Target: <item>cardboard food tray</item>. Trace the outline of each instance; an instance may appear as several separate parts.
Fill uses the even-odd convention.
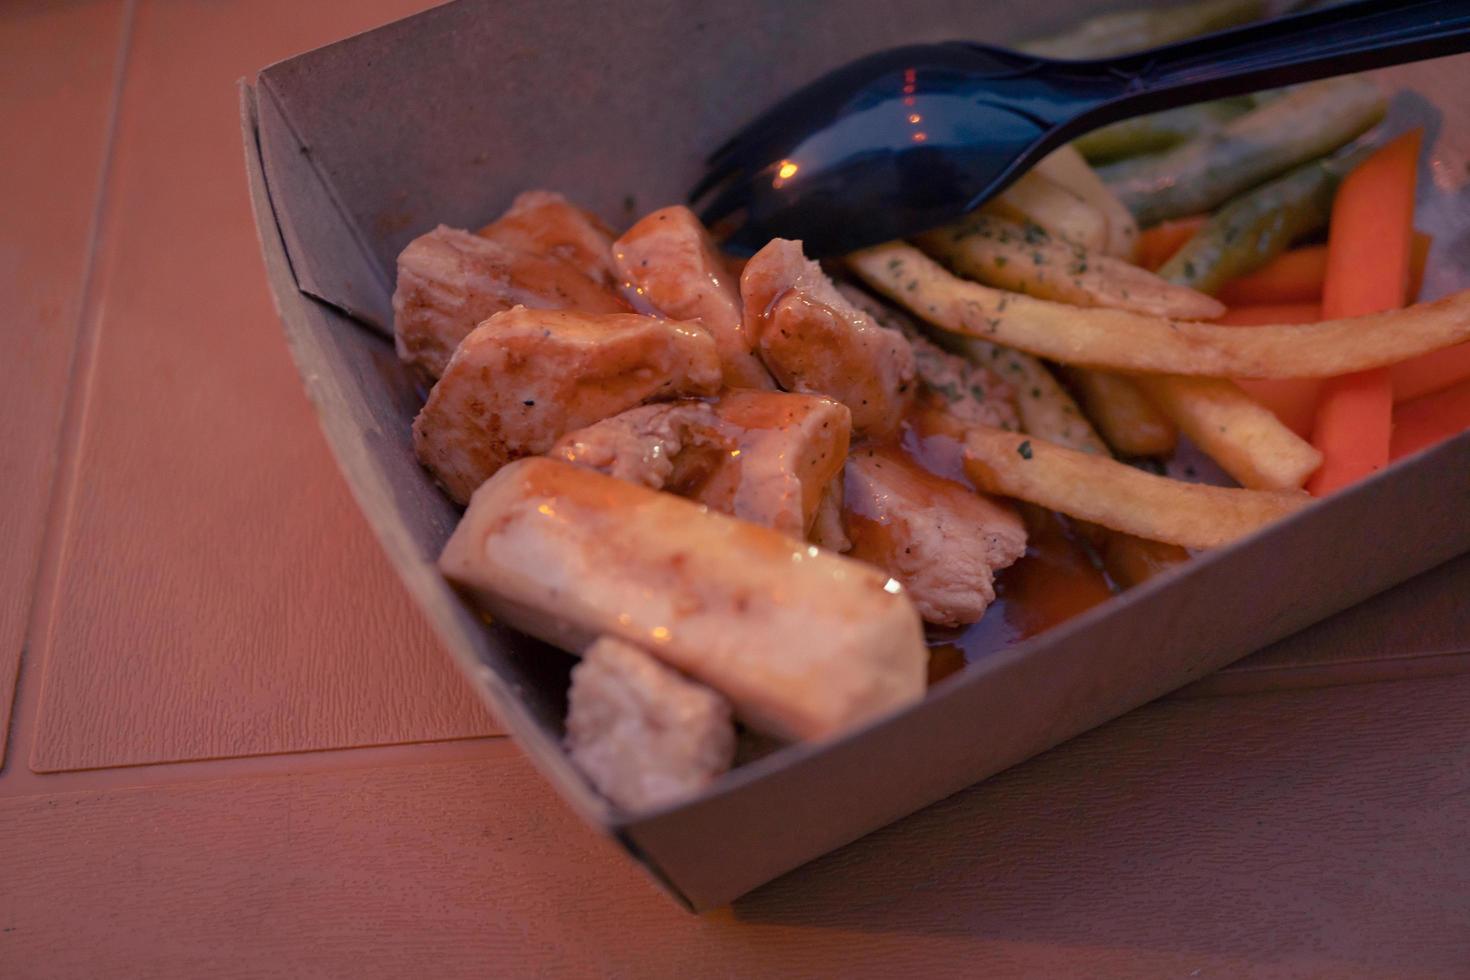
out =
[[[1208,554],[1021,645],[991,656],[935,687],[921,704],[831,742],[796,746],[738,768],[697,800],[634,818],[617,812],[588,787],[559,748],[569,656],[482,620],[444,583],[433,562],[460,515],[414,460],[408,429],[421,397],[394,355],[389,337],[394,259],[405,243],[437,223],[478,228],[525,188],[560,189],[615,224],[683,197],[704,152],[772,99],[854,55],[894,44],[965,36],[994,37],[1000,15],[1013,37],[1078,15],[1071,4],[986,5],[936,0],[895,8],[873,3],[635,4],[471,0],[442,7],[272,66],[241,90],[247,166],[268,276],[292,351],[335,455],[373,529],[446,647],[547,778],[590,823],[614,835],[682,901],[696,910],[723,904],[769,879],[1151,699],[1196,682],[1234,661],[1470,550],[1470,435],[1439,446],[1231,547]],[[1451,622],[1435,631],[1432,653],[1453,658],[1467,627],[1457,598],[1470,582],[1470,561],[1430,572],[1435,589],[1388,593],[1365,620],[1382,625],[1429,593]],[[1272,669],[1290,672],[1334,663],[1314,642],[1292,639]],[[1361,636],[1364,616],[1348,624],[1337,631]],[[1235,690],[1270,683],[1246,677]]]

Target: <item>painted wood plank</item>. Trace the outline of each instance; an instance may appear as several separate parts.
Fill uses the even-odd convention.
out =
[[[130,66],[122,96],[97,265],[96,348],[85,391],[74,478],[68,486],[52,601],[36,647],[45,672],[30,760],[36,770],[60,770],[474,736],[497,730],[409,603],[340,481],[292,367],[262,277],[243,177],[233,80],[288,53],[406,14],[421,3],[302,6],[280,2],[270,5],[144,3],[137,10]]]
[[[84,291],[126,18],[126,5],[119,1],[87,4],[13,3],[0,10],[0,132],[5,132],[4,175],[0,190],[0,309],[4,309],[4,355],[0,358],[0,550],[0,764],[4,763],[11,707],[32,604]]]
[[[1462,736],[1470,716],[1470,676],[1401,683],[1156,703],[801,869],[728,908],[697,918],[678,909],[607,843],[579,823],[507,741],[495,740],[474,760],[85,792],[0,802],[0,959],[16,975],[322,976],[1191,976],[1290,975],[1380,977],[1459,975],[1470,954],[1464,896],[1470,888],[1470,750]]]

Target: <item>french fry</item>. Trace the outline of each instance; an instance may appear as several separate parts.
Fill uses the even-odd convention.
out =
[[[1023,175],[983,207],[984,212],[1018,222],[1036,224],[1057,237],[1095,252],[1104,253],[1108,242],[1107,218],[1084,198],[1034,170]]]
[[[1215,321],[1220,324],[1234,326],[1255,326],[1275,324],[1316,323],[1323,319],[1320,302],[1312,303],[1268,304],[1233,307],[1228,310],[1224,316]]]
[[[1173,284],[1150,272],[1110,256],[1094,253],[1055,237],[1035,224],[1021,224],[983,213],[974,213],[951,225],[918,235],[914,240],[921,249],[964,276],[984,284],[1044,299],[1086,307],[1108,307],[1179,319],[1212,320],[1226,313],[1226,307],[1217,300],[1190,288]]]
[[[1295,433],[1305,439],[1310,439],[1323,380],[1319,379],[1237,379],[1235,383],[1254,400],[1269,410],[1284,424]]]
[[[1096,551],[1105,571],[1114,582],[1125,588],[1131,588],[1189,559],[1189,552],[1178,545],[1144,538],[1080,521],[1075,524],[1081,528]]]
[[[1249,329],[1151,317],[1120,310],[1072,307],[994,289],[956,277],[913,246],[889,242],[851,254],[847,263],[866,283],[942,329],[978,337],[1064,363],[1120,371],[1232,378],[1329,377],[1382,366],[1470,339],[1470,290],[1403,310],[1304,325],[1266,325]]]
[[[1016,392],[1018,409],[1022,430],[1082,452],[1105,456],[1112,455],[1107,445],[1090,424],[1073,398],[1042,363],[1033,356],[976,338],[945,334],[935,338],[942,346],[975,362],[989,367],[1013,386]]]
[[[1188,437],[1244,487],[1262,490],[1299,489],[1322,462],[1321,452],[1286,426],[1278,417],[1230,380],[1156,375],[1138,375],[1133,378],[1144,392]]]
[[[1081,412],[1075,401],[1042,363],[1032,356],[973,338],[947,334],[953,350],[973,360],[992,365],[1018,387],[1021,423],[1024,432],[1075,451],[1102,456],[1111,456],[1106,445]],[[1083,521],[1075,523],[1096,551],[1109,577],[1124,587],[1132,587],[1173,566],[1189,560],[1189,552],[1176,545],[1149,540]]]
[[[1078,393],[1088,416],[1115,452],[1124,456],[1156,456],[1171,453],[1177,442],[1177,432],[1173,423],[1148,398],[1131,379],[1115,374],[1080,368],[1064,367],[1062,373]]]
[[[1041,160],[1033,169],[1071,191],[1102,213],[1107,223],[1107,233],[1104,254],[1132,263],[1138,245],[1139,229],[1135,218],[1095,172],[1077,149],[1070,145],[1064,145]]]
[[[1079,519],[1141,537],[1192,548],[1209,548],[1229,543],[1310,504],[1312,498],[1298,491],[1269,491],[1229,488],[1186,483],[1150,474],[1108,458],[1082,453],[1030,436],[978,425],[967,433],[965,445],[965,473],[980,489],[1041,505]]]

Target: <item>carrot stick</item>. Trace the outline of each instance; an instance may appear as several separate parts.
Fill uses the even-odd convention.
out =
[[[1137,245],[1136,257],[1138,265],[1150,271],[1155,271],[1177,252],[1208,220],[1207,215],[1196,215],[1162,222],[1140,232]]]
[[[1329,318],[1364,315],[1404,306],[1408,290],[1413,230],[1412,223],[1417,165],[1422,133],[1415,129],[1380,149],[1345,178],[1335,197],[1329,232],[1328,261],[1323,294],[1323,315]],[[1327,380],[1314,422],[1313,441],[1325,458],[1322,465],[1307,487],[1315,496],[1327,495],[1387,465],[1392,424],[1393,389],[1387,368]]]
[[[1280,254],[1259,269],[1234,279],[1224,285],[1216,295],[1226,306],[1315,302],[1320,301],[1327,265],[1327,246],[1317,245],[1293,249]]]
[[[1470,341],[1452,347],[1428,353],[1391,366],[1389,370],[1396,402],[1410,401],[1443,389],[1464,380],[1470,379]]]
[[[1322,384],[1321,379],[1237,379],[1236,383],[1252,397],[1270,410],[1297,435],[1310,439]],[[1217,322],[1245,326],[1278,323],[1312,323],[1322,320],[1322,310],[1317,302],[1305,303],[1269,304],[1235,307]]]
[[[1390,449],[1390,458],[1396,460],[1470,429],[1470,381],[1463,381],[1456,385],[1433,394],[1407,402],[1397,407],[1394,414],[1394,427]]]
[[[1314,245],[1301,247],[1284,252],[1259,269],[1230,281],[1217,292],[1216,297],[1231,307],[1264,304],[1316,303],[1321,300],[1327,265],[1327,245]],[[1433,239],[1430,235],[1415,230],[1413,236],[1410,267],[1409,301],[1416,301],[1422,284],[1427,258]]]
[[[1411,303],[1418,301],[1422,288],[1428,256],[1433,242],[1433,236],[1416,230],[1413,236],[1410,266],[1409,284],[1407,301]]]
[[[1321,305],[1315,301],[1302,303],[1260,304],[1232,307],[1215,322],[1226,325],[1251,326],[1257,325],[1315,323],[1323,319]]]

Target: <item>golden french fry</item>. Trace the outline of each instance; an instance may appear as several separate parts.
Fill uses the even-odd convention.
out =
[[[1308,505],[1312,500],[1305,492],[1238,489],[1187,483],[1147,473],[1112,459],[1079,452],[1043,440],[990,427],[975,426],[965,435],[965,471],[974,484],[985,491],[1034,503],[1092,523],[1137,536],[1193,548],[1208,548],[1228,543]]]
[[[1197,445],[1243,486],[1255,489],[1279,490],[1300,488],[1323,461],[1321,453],[1230,380],[1157,375],[1137,375],[1133,378],[1146,394]]]
[[[951,351],[988,367],[1013,386],[1016,392],[1018,411],[1022,430],[1080,451],[1106,456],[1111,455],[1107,445],[1096,432],[1072,397],[1041,362],[1031,355],[976,338],[947,334],[937,339]]]
[[[947,333],[951,349],[971,359],[991,365],[1017,387],[1022,431],[1076,451],[1107,457],[1112,454],[1066,390],[1040,361],[1032,356],[977,339]],[[1177,545],[1153,541],[1080,520],[1076,525],[1092,544],[1110,577],[1125,588],[1136,585],[1168,568],[1188,560],[1188,552]]]
[[[1159,456],[1172,452],[1177,442],[1177,432],[1174,425],[1129,378],[1115,374],[1082,368],[1064,367],[1063,374],[1076,390],[1089,417],[1115,452],[1124,456]]]
[[[940,328],[978,337],[1064,363],[1121,371],[1235,378],[1331,377],[1382,366],[1470,339],[1470,290],[1401,310],[1312,324],[1257,326],[1248,329],[1151,317],[1120,310],[1077,308],[994,289],[957,278],[913,246],[890,242],[849,255],[848,264],[865,282]]]
[[[1093,546],[1105,570],[1113,581],[1124,588],[1133,587],[1189,559],[1189,552],[1178,545],[1139,537],[1085,522],[1076,522]]]
[[[1110,256],[1092,252],[1055,237],[1039,226],[1014,222],[978,211],[950,225],[917,236],[914,241],[920,248],[960,274],[981,283],[1043,299],[1085,307],[1107,307],[1160,316],[1196,320],[1216,319],[1225,313],[1225,305],[1206,294],[1170,282],[1146,270]]]
[[[1104,253],[1108,243],[1108,226],[1106,217],[1091,204],[1075,193],[1053,180],[1033,170],[1023,175],[983,207],[984,212],[1014,221],[1040,226],[1059,238],[1095,252]]]
[[[1087,162],[1076,148],[1069,144],[1059,148],[1037,163],[1033,169],[1076,194],[1099,211],[1107,221],[1106,255],[1131,262],[1136,252],[1139,230],[1136,220],[1128,209]]]

